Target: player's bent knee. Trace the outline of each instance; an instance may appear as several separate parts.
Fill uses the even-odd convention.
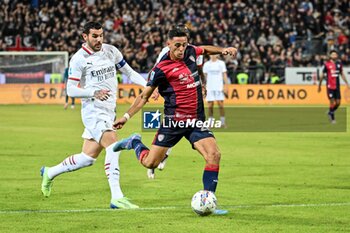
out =
[[[218,151],[212,151],[214,152],[209,152],[208,156],[207,157],[207,163],[212,164],[219,164],[221,157],[221,153]]]
[[[153,160],[143,160],[142,163],[146,168],[151,169],[157,168],[159,164],[159,161]]]

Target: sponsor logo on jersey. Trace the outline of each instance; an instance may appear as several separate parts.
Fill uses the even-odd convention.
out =
[[[187,88],[192,88],[196,87],[200,85],[200,81],[196,81],[196,82],[189,84],[187,84]]]

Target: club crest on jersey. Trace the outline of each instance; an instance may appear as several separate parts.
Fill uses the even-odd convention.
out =
[[[191,61],[195,62],[195,58],[191,55],[189,58]]]
[[[154,79],[155,71],[152,71],[150,75],[150,80],[152,81]]]
[[[164,140],[165,136],[164,134],[159,134],[158,137],[158,141],[160,141],[160,142]]]

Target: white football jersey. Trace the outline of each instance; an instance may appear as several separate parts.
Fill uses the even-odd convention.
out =
[[[80,87],[85,89],[98,90],[104,89],[109,90],[111,95],[106,101],[94,100],[96,106],[103,106],[109,108],[115,108],[116,104],[117,88],[118,83],[116,77],[116,64],[119,69],[125,65],[126,63],[120,51],[115,47],[111,45],[107,44],[102,44],[101,50],[97,52],[92,51],[83,44],[82,48],[78,50],[70,60],[69,69],[69,79],[79,81],[80,83]],[[82,98],[82,103],[86,102],[91,100],[91,98]]]
[[[227,71],[226,66],[224,62],[220,60],[217,60],[214,62],[210,60],[206,62],[205,62],[203,66],[203,73],[207,75],[207,86],[206,86],[208,91],[213,90],[218,91],[222,91],[223,89],[223,73]]]

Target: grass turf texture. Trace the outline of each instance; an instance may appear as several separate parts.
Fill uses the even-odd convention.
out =
[[[230,211],[229,215],[200,217],[193,213],[190,207],[190,201],[193,194],[202,188],[202,176],[204,161],[198,153],[192,150],[188,142],[184,138],[174,149],[163,172],[156,171],[156,180],[148,180],[145,169],[137,161],[132,151],[123,151],[120,159],[121,183],[124,194],[145,209],[122,211],[118,210],[112,211],[108,209],[110,197],[109,187],[104,173],[104,151],[100,156],[95,165],[72,173],[63,174],[55,179],[51,198],[45,198],[41,195],[39,170],[42,165],[52,166],[60,162],[67,156],[81,151],[83,127],[80,118],[80,107],[74,110],[63,110],[62,106],[30,105],[0,106],[0,167],[1,171],[0,186],[0,232],[181,232],[350,232],[350,186],[349,182],[350,172],[350,133],[215,133],[222,155],[217,194],[219,206]],[[140,132],[140,114],[127,123],[127,127],[118,132],[119,137],[125,137],[134,132]],[[155,133],[142,133],[145,143],[149,146]],[[127,105],[119,105],[118,112],[121,116],[127,108]]]

